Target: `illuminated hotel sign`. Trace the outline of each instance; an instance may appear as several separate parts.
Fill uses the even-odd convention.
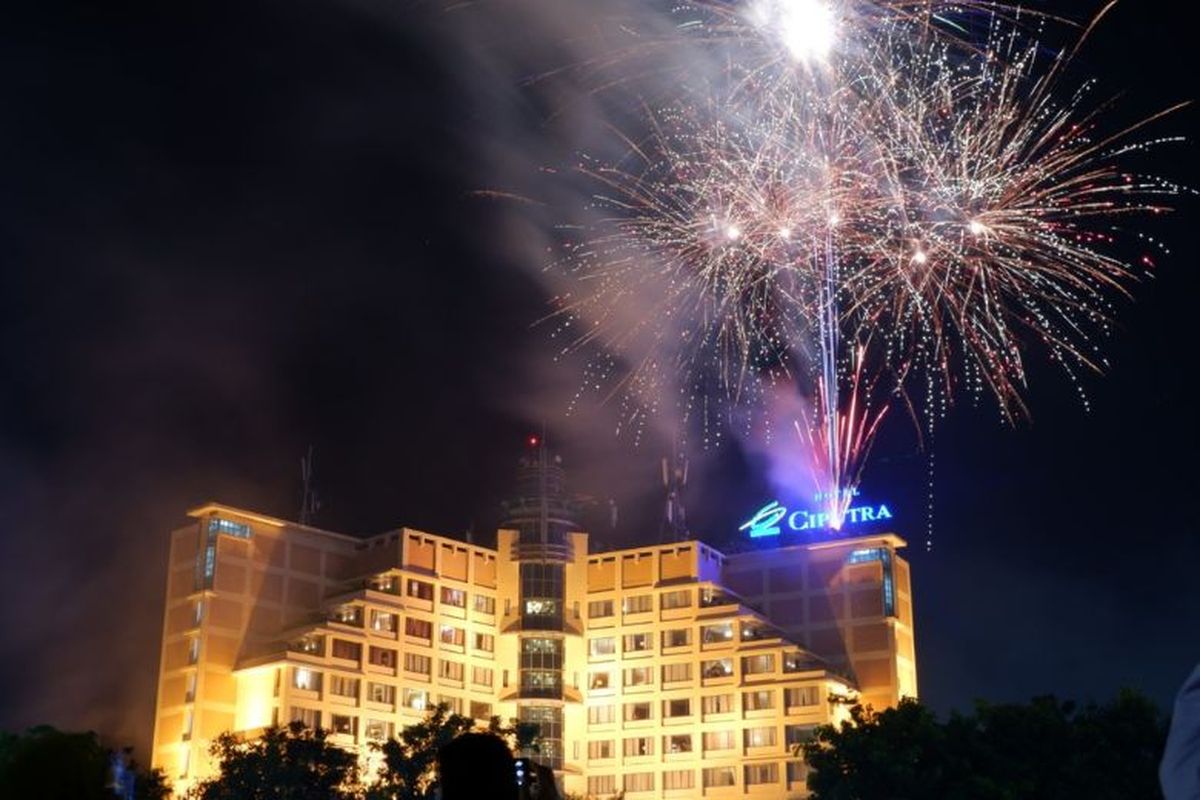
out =
[[[760,509],[747,521],[738,527],[738,531],[747,531],[750,538],[760,538],[780,535],[783,527],[796,532],[818,530],[829,528],[829,513],[825,511],[816,512],[803,509],[791,511],[777,501],[773,501]],[[852,506],[846,510],[843,521],[843,526],[847,526],[892,519],[893,515],[886,504]]]

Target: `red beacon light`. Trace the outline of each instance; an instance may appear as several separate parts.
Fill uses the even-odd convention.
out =
[[[528,437],[527,442],[528,446],[532,448],[538,446],[540,442],[539,437],[534,435]]]

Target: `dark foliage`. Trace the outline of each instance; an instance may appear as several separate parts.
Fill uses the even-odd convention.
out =
[[[857,705],[851,710],[852,722],[818,728],[813,739],[802,747],[811,770],[808,781],[814,800],[1058,800],[1075,797],[1097,800],[1140,800],[1160,797],[1156,771],[1167,731],[1160,710],[1139,693],[1124,691],[1108,704],[1079,706],[1050,697],[1037,698],[1027,704],[978,704],[973,714],[952,716],[943,723],[917,701],[905,700],[896,708],[877,713]]]
[[[21,734],[0,733],[0,798],[35,798],[39,800],[113,800],[111,764],[113,752],[103,746],[93,732],[74,733],[61,731],[49,726],[37,726]],[[170,788],[160,770],[142,771],[131,762],[128,766],[135,774],[135,800],[163,800],[169,796]]]
[[[299,722],[285,727],[267,728],[259,738],[246,740],[229,733],[223,734],[213,743],[212,753],[219,761],[219,775],[192,788],[188,796],[190,800],[353,800],[361,796],[356,754],[328,742],[325,730],[309,730]]]

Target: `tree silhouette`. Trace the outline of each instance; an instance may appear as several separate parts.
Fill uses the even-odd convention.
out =
[[[357,800],[362,792],[358,777],[357,754],[328,742],[326,731],[307,729],[302,723],[294,722],[286,727],[268,727],[258,739],[246,740],[228,732],[220,735],[210,749],[219,762],[219,775],[195,785],[188,794],[189,800]]]
[[[475,730],[475,722],[473,718],[451,713],[446,705],[440,704],[430,711],[422,722],[404,728],[398,739],[392,739],[377,747],[384,756],[377,782],[367,790],[368,800],[423,800],[432,796],[436,780],[435,763],[440,748],[462,734]],[[537,750],[538,725],[511,720],[506,727],[498,716],[492,716],[486,731],[504,740],[511,750],[518,753]]]
[[[112,777],[113,752],[103,746],[93,732],[76,733],[60,731],[50,726],[37,726],[22,734],[0,733],[0,798],[36,798],[40,800],[113,800]],[[125,767],[134,777],[134,800],[164,800],[171,791],[161,771],[143,772],[130,760]]]
[[[818,728],[811,740],[800,747],[811,769],[808,780],[813,800],[1056,800],[1075,797],[1097,800],[1136,800],[1160,797],[1156,772],[1167,732],[1160,711],[1142,695],[1126,690],[1109,704],[1080,706],[1051,697],[1036,698],[1027,704],[977,704],[973,715],[954,714],[944,723],[917,701],[906,698],[896,708],[878,712],[857,705],[851,709],[851,722]]]

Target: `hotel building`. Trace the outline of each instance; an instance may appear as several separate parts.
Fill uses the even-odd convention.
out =
[[[791,750],[817,725],[845,718],[850,703],[861,700],[880,709],[916,692],[909,565],[896,553],[905,543],[890,533],[727,555],[696,540],[589,553],[587,533],[577,531],[561,489],[561,468],[543,461],[522,466],[523,497],[512,502],[494,548],[405,528],[361,539],[214,503],[189,511],[190,522],[171,534],[152,764],[165,770],[179,793],[213,771],[207,748],[221,731],[254,733],[265,726],[296,720],[331,730],[331,740],[368,753],[367,744],[396,734],[439,702],[484,721],[492,715],[539,723],[543,745],[538,758],[554,767],[565,791],[601,798],[623,792],[629,800],[704,797],[788,798],[805,796],[805,765]]]

